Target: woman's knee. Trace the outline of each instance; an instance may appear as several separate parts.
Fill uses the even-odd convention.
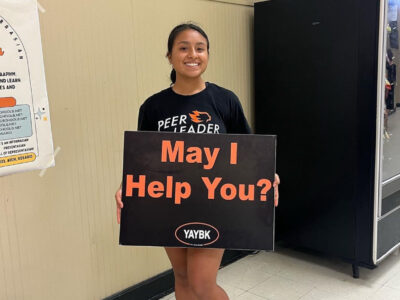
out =
[[[207,276],[201,276],[194,274],[193,275],[189,274],[188,277],[188,282],[191,289],[197,297],[201,298],[209,293],[215,288],[217,288],[216,280],[214,278]]]
[[[188,286],[189,284],[188,274],[186,270],[181,269],[177,270],[173,269],[174,273],[175,282],[178,284]]]
[[[206,298],[205,296],[211,293],[212,294],[218,287],[216,283],[217,274],[223,253],[223,250],[218,249],[188,249],[188,276],[189,284],[191,288],[198,298],[202,299]]]

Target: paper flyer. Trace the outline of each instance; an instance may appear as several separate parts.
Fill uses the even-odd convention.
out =
[[[0,0],[0,176],[8,175],[13,173],[47,168],[55,165],[48,101],[45,78],[38,11],[36,0]]]

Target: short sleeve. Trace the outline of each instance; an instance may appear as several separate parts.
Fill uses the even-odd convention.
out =
[[[227,133],[244,134],[251,134],[251,130],[249,125],[244,114],[243,109],[239,100],[237,96],[233,93],[232,92],[230,99],[230,116],[228,124]]]
[[[148,117],[147,118],[147,114],[144,103],[142,104],[139,110],[138,123],[137,130],[140,131],[153,131],[152,125]]]

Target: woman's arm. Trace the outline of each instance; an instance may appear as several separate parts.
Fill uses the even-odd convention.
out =
[[[120,224],[121,216],[121,209],[123,208],[122,195],[122,182],[121,184],[117,191],[115,195],[116,204],[117,208],[117,223]]]

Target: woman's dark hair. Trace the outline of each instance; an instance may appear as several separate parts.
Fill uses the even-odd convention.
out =
[[[198,32],[206,39],[207,43],[207,52],[209,52],[209,40],[207,35],[203,30],[203,29],[196,25],[192,23],[184,23],[177,25],[171,32],[168,39],[168,42],[167,47],[168,45],[167,58],[172,52],[172,50],[174,42],[179,33],[180,33],[186,30],[194,30]],[[175,83],[176,79],[176,72],[173,68],[170,75],[170,77],[172,84]]]

